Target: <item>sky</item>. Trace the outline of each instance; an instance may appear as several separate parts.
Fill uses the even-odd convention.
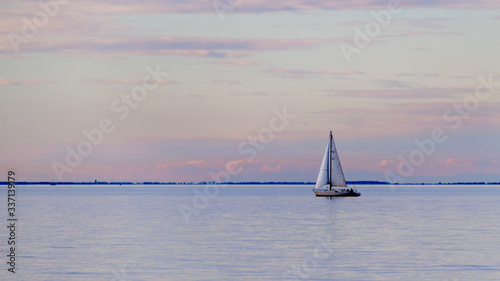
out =
[[[376,0],[336,1],[252,1],[248,0],[166,1],[1,1],[0,6],[0,128],[0,169],[6,175],[9,170],[15,170],[19,181],[144,181],[189,182],[228,180],[233,181],[316,181],[330,129],[333,133],[347,180],[387,180],[395,182],[437,181],[500,181],[500,96],[500,2],[491,0],[467,1],[382,1]]]

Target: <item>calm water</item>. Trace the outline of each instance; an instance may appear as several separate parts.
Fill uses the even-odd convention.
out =
[[[331,200],[314,197],[310,186],[230,186],[220,190],[218,196],[193,202],[195,189],[204,192],[202,186],[18,186],[17,274],[7,273],[7,251],[5,226],[1,232],[2,240],[0,250],[3,257],[0,280],[281,280],[500,280],[500,186],[398,186],[393,190],[386,186],[358,186],[363,195],[358,198],[339,198]],[[179,209],[181,203],[196,210],[205,207],[197,214],[192,214],[188,224]],[[3,205],[1,216],[6,217]]]

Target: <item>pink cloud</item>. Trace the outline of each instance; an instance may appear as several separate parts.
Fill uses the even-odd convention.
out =
[[[446,166],[463,166],[470,167],[473,165],[473,161],[465,160],[458,158],[447,158],[444,162]]]
[[[472,159],[466,159],[454,157],[450,157],[443,160],[439,159],[437,161],[438,163],[443,164],[447,167],[450,168],[457,168],[462,167],[466,168],[477,167],[493,167],[498,165],[500,161],[496,160],[488,161]]]
[[[150,1],[131,0],[125,4],[121,1],[113,0],[107,1],[84,0],[80,1],[70,1],[64,5],[60,5],[58,12],[54,16],[49,18],[47,25],[41,31],[42,36],[36,36],[30,39],[28,44],[20,46],[20,50],[27,52],[58,51],[79,53],[83,51],[107,52],[114,50],[118,53],[128,53],[135,50],[145,54],[151,53],[158,54],[165,53],[178,56],[235,57],[234,54],[203,52],[207,51],[224,50],[233,52],[241,48],[237,46],[215,47],[205,46],[189,47],[187,46],[176,48],[162,41],[154,40],[149,42],[141,39],[145,36],[139,36],[120,42],[116,38],[133,34],[140,34],[141,30],[117,22],[116,16],[130,15],[181,13],[250,13],[328,10],[378,10],[387,8],[388,1],[368,0],[343,1],[339,0],[327,1],[314,0],[306,2],[297,0],[272,2],[260,0],[254,1],[241,1],[231,6],[231,1],[222,3],[229,3],[229,9],[218,11],[212,6],[213,1],[197,0],[187,2],[154,0]],[[11,32],[20,33],[23,25],[23,18],[32,18],[36,12],[43,11],[37,1],[25,1],[19,2],[10,1],[9,9],[1,9],[0,14],[2,21],[0,33],[5,34]],[[411,3],[402,0],[401,7],[406,8],[487,9],[500,8],[500,2],[491,0],[465,1],[449,1],[415,1]],[[447,34],[438,32],[443,27],[442,23],[454,19],[438,18],[427,19],[406,19],[405,23],[415,28],[421,28],[442,35]],[[249,50],[277,50],[290,48],[272,41],[272,45],[252,45],[253,39],[247,39],[245,43]],[[0,41],[0,54],[12,52],[12,48],[5,36]],[[313,41],[308,46],[313,46],[329,40],[312,38],[303,41]],[[410,36],[419,35],[421,31],[414,31],[403,35]],[[337,43],[344,41],[344,39],[331,39],[330,42]],[[361,24],[365,22],[352,21],[348,24]],[[75,34],[84,39],[75,41]],[[191,50],[189,54],[177,50]],[[69,35],[70,39],[66,39],[64,35]],[[95,39],[95,37],[101,37],[106,39]],[[174,40],[175,44],[182,43]]]
[[[240,66],[252,66],[261,64],[261,62],[252,61],[248,60],[217,60],[212,63],[214,63],[219,65],[223,65]]]
[[[202,166],[204,166],[206,164],[204,160],[190,160],[192,161],[188,161],[184,164],[187,165]]]
[[[128,79],[115,79],[110,78],[106,79],[83,79],[82,81],[83,83],[92,84],[107,84],[111,85],[114,84],[135,85],[140,85],[144,83],[145,82],[141,79],[132,78]],[[156,84],[164,85],[168,84],[172,84],[172,82],[166,79],[162,79],[161,81],[156,81]]]
[[[397,163],[393,160],[383,160],[379,162],[379,166],[383,166],[384,167],[388,166],[392,166],[396,164]]]
[[[426,33],[422,32],[423,31],[407,31],[409,32],[405,32],[401,34],[394,36],[397,37],[415,37],[420,36]]]
[[[155,165],[155,168],[158,169],[164,169],[168,168],[177,167],[194,166],[202,168],[207,166],[207,162],[203,160],[189,160],[191,161],[177,162],[172,162],[162,163]]]
[[[281,171],[282,167],[282,166],[283,165],[279,164],[273,167],[274,166],[271,166],[265,165],[261,166],[260,170],[263,172],[274,172]]]
[[[222,51],[200,50],[182,50],[135,50],[130,52],[131,54],[138,55],[164,55],[171,56],[192,57],[218,58],[236,58],[249,56],[252,54],[247,51]],[[123,53],[118,53],[114,56],[124,54]]]

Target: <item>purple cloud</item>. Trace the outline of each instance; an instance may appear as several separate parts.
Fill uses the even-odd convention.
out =
[[[271,12],[294,11],[321,10],[342,10],[379,9],[387,7],[389,1],[369,0],[358,0],[348,1],[336,0],[328,1],[320,0],[302,1],[298,0],[284,1],[274,1],[272,2],[261,0],[255,1],[241,1],[237,4],[231,6],[231,1],[221,1],[228,6],[227,12],[236,13],[250,13]],[[170,0],[166,1],[155,0],[151,1],[143,1],[137,0],[127,1],[127,5],[123,5],[123,1],[113,0],[107,1],[72,1],[80,6],[97,13],[215,13],[217,12],[213,5],[212,1],[199,0],[184,2]],[[437,0],[433,1],[404,1],[400,1],[401,5],[405,7],[418,8],[442,8],[465,9],[485,9],[500,8],[500,3],[492,0],[463,1],[454,1]]]
[[[41,41],[25,46],[22,52],[60,52],[81,54],[82,53],[103,53],[149,55],[172,55],[194,57],[227,58],[248,56],[253,51],[272,51],[296,49],[304,49],[323,44],[334,42],[336,40],[330,39],[313,38],[301,39],[238,38],[214,38],[192,37],[147,37],[137,38],[97,38],[93,40],[88,40],[84,38],[80,38],[76,39],[72,38]]]
[[[41,85],[52,84],[55,82],[54,81],[42,79],[32,79],[18,80],[14,80],[2,78],[0,78],[0,86],[8,86],[13,85],[17,86],[28,85]]]

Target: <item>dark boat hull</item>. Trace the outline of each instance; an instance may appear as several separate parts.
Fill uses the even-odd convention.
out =
[[[359,197],[360,195],[360,193],[356,191],[352,190],[339,190],[333,189],[335,190],[314,190],[316,197]]]

